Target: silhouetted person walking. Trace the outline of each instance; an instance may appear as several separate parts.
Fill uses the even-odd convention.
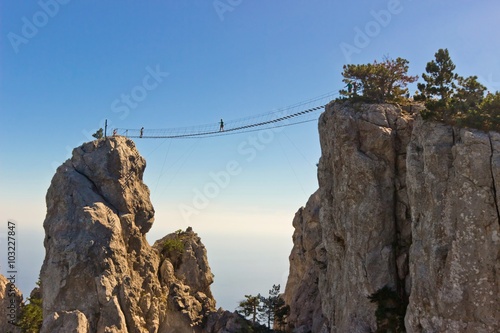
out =
[[[224,123],[222,118],[220,121],[220,127],[219,131],[222,132],[220,131],[224,131]]]
[[[141,127],[140,132],[140,138],[144,137],[143,136],[144,127]]]

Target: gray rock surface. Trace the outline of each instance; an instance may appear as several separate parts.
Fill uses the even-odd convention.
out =
[[[500,188],[500,134],[492,132],[488,134],[477,130],[459,129],[446,125],[418,120],[408,150],[408,190],[411,207],[413,241],[410,253],[410,269],[412,284],[410,301],[406,317],[407,332],[500,332],[500,228],[499,197],[496,190]]]
[[[319,291],[322,296],[322,308],[331,332],[368,332],[376,330],[375,305],[366,298],[386,285],[404,296],[408,268],[407,253],[411,238],[411,232],[406,191],[405,171],[406,147],[411,135],[413,118],[394,105],[379,105],[339,103],[330,103],[319,120],[320,138],[322,153],[318,169],[321,203],[320,216],[323,244],[326,251],[326,270],[320,272]]]
[[[20,318],[21,307],[23,303],[23,296],[22,294],[13,283],[10,282],[6,276],[0,274],[0,332],[5,332],[20,333],[21,329],[15,325],[14,325]]]
[[[234,312],[227,311],[220,309],[216,312],[212,312],[208,317],[207,323],[204,332],[209,333],[230,333],[251,332],[251,327],[248,321],[240,315]]]
[[[168,309],[173,310],[168,312],[164,321],[160,327],[160,332],[190,332],[185,327],[203,327],[210,313],[215,311],[215,301],[210,290],[210,286],[213,281],[213,275],[208,264],[206,250],[199,237],[189,227],[187,232],[177,232],[166,236],[155,242],[154,247],[160,254],[159,279],[164,289],[168,291]],[[182,250],[174,249],[167,244],[182,243]]]
[[[293,248],[289,257],[290,265],[290,269],[286,287],[283,296],[285,303],[290,306],[290,312],[287,322],[289,326],[288,328],[297,332],[321,332],[326,326],[326,320],[323,316],[321,307],[322,301],[318,286],[320,276],[320,272],[326,268],[325,257],[325,250],[323,246],[321,227],[319,219],[320,200],[319,191],[316,191],[309,199],[305,207],[300,208],[296,214],[293,221],[293,225],[295,229],[293,236]]]
[[[421,119],[407,112],[422,108],[417,105],[403,112],[396,106],[341,103],[330,103],[320,119],[319,126],[322,155],[318,169],[320,205],[319,226],[314,235],[323,235],[319,245],[303,226],[316,219],[299,210],[294,221],[295,229],[289,280],[285,297],[293,310],[288,321],[298,333],[309,327],[300,324],[327,319],[328,332],[373,332],[377,330],[376,305],[366,298],[385,285],[395,290],[401,299],[409,304],[406,309],[405,324],[406,332],[500,332],[500,203],[497,191],[500,187],[500,134],[457,128]],[[307,295],[321,298],[322,317],[313,307]],[[318,269],[313,263],[325,263],[326,267]],[[312,288],[317,278],[318,290]],[[316,251],[304,251],[314,246]]]
[[[48,333],[65,332],[190,332],[202,332],[203,319],[210,312],[215,310],[215,304],[209,287],[213,280],[206,256],[206,251],[198,236],[189,228],[187,232],[178,232],[167,236],[153,247],[146,241],[145,234],[151,227],[154,220],[154,210],[149,198],[149,190],[142,180],[146,162],[138,153],[133,142],[123,137],[112,137],[87,143],[74,150],[72,158],[58,168],[47,194],[47,215],[44,222],[46,255],[41,271],[44,321],[42,331]],[[165,244],[166,239],[176,239],[179,245],[176,251],[167,251]]]

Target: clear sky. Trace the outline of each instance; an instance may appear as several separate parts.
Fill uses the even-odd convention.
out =
[[[108,119],[111,128],[171,128],[218,122],[220,118],[230,120],[274,111],[342,88],[341,77],[342,66],[347,63],[367,63],[385,56],[407,58],[410,62],[410,74],[420,75],[439,48],[448,48],[461,76],[476,75],[492,92],[500,89],[500,45],[498,41],[500,4],[497,0],[391,0],[329,1],[268,0],[98,1],[41,0],[37,1],[1,1],[0,6],[0,205],[0,272],[6,274],[7,220],[16,220],[18,281],[23,292],[28,295],[36,280],[44,256],[42,223],[45,215],[45,195],[56,167],[69,157],[71,149],[86,141]],[[213,291],[219,305],[232,311],[245,294],[266,293],[273,284],[285,285],[293,230],[291,225],[294,214],[317,188],[316,166],[320,153],[316,122],[283,128],[280,132],[257,132],[195,140],[136,140],[137,147],[148,163],[144,179],[151,190],[151,199],[156,211],[156,221],[148,236],[150,243],[175,230],[192,226],[205,243],[215,278]],[[218,175],[220,184],[205,201],[196,197],[215,183],[213,175]],[[221,174],[232,171],[227,181]]]

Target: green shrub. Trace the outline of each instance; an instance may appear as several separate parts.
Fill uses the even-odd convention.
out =
[[[39,287],[35,288],[28,299],[26,299],[30,302],[22,307],[20,316],[19,320],[17,324],[21,329],[23,333],[37,333],[40,331],[43,321],[43,313],[42,306],[41,291]],[[40,279],[37,283],[38,286],[40,286]]]
[[[92,135],[93,137],[97,139],[100,139],[104,137],[104,133],[102,128],[100,128],[93,134]]]
[[[176,238],[166,240],[163,245],[163,249],[169,254],[174,253],[182,253],[184,250],[184,244],[182,240],[181,240],[178,235]]]
[[[408,302],[398,295],[398,293],[387,286],[385,286],[368,297],[371,303],[377,303],[377,309],[375,313],[377,321],[377,329],[376,333],[380,333],[391,332],[395,333],[400,332],[405,332],[404,319]]]

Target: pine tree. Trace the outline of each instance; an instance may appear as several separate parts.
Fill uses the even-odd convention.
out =
[[[423,73],[422,77],[426,83],[419,83],[417,86],[421,94],[421,99],[426,100],[437,98],[441,101],[445,102],[449,100],[456,87],[455,81],[457,80],[457,76],[454,72],[456,67],[450,57],[448,49],[439,49],[435,54],[435,60],[428,62],[425,69],[427,74]]]
[[[472,76],[465,78],[458,76],[457,79],[457,89],[455,94],[452,98],[452,107],[458,112],[466,112],[472,109],[477,109],[483,100],[486,87],[477,81],[479,77],[475,76]]]
[[[457,123],[464,126],[469,126],[477,128],[484,128],[485,114],[480,110],[480,106],[484,98],[486,87],[479,83],[477,75],[464,78],[453,72],[456,67],[451,59],[447,49],[440,49],[435,54],[435,59],[427,63],[426,72],[422,76],[425,82],[417,85],[419,93],[416,99],[424,101],[427,111],[421,114],[426,118],[431,118],[452,123]]]
[[[255,325],[260,304],[261,300],[261,296],[259,293],[257,296],[247,295],[245,295],[246,300],[240,301],[239,305],[238,310],[242,311],[245,317],[247,317],[251,316],[252,318],[252,324]]]
[[[36,282],[37,286],[31,293],[28,299],[29,303],[23,306],[21,312],[20,318],[18,324],[21,329],[23,333],[37,333],[40,331],[43,321],[43,316],[41,292],[41,284],[40,279]]]
[[[498,92],[493,93],[488,93],[479,106],[480,112],[484,117],[484,121],[483,126],[484,124],[485,129],[490,130],[500,131],[500,93]]]
[[[260,319],[267,323],[267,327],[270,329],[274,326],[283,327],[285,323],[286,317],[289,312],[289,307],[285,305],[284,300],[280,296],[280,285],[273,285],[271,290],[269,290],[269,297],[261,297],[261,306],[259,306],[259,319]]]
[[[398,102],[404,100],[405,96],[408,92],[407,85],[416,81],[419,77],[407,75],[409,64],[408,60],[398,57],[397,60],[386,58],[381,62],[374,61],[372,64],[367,64],[355,65],[351,64],[343,66],[343,81],[350,88],[347,90],[341,90],[340,94],[345,96],[352,97],[362,96],[365,101],[370,102],[382,103],[389,102]]]

